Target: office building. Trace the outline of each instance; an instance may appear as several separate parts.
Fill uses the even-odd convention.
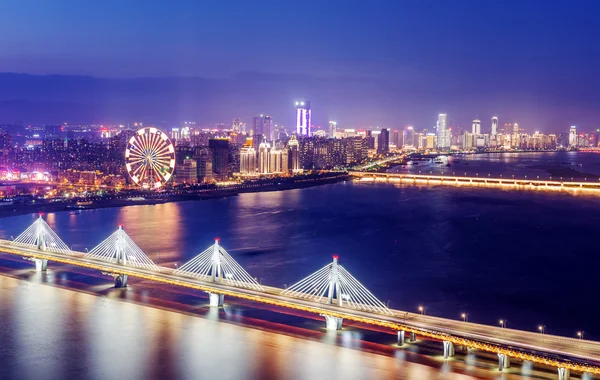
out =
[[[214,175],[214,179],[218,181],[224,181],[228,180],[229,176],[229,140],[227,139],[219,138],[217,139],[209,139],[209,148],[212,154],[212,170]]]
[[[481,133],[481,121],[477,118],[472,121],[472,134],[475,135],[480,135]]]
[[[384,128],[380,132],[377,138],[377,153],[382,154],[388,153],[389,151],[389,141],[390,137],[389,130]]]
[[[439,114],[438,117],[436,129],[437,139],[437,149],[450,149],[450,131],[448,128],[447,114]]]
[[[491,120],[491,135],[493,136],[497,135],[498,125],[498,117],[493,116]]]
[[[337,129],[337,123],[334,121],[329,121],[329,138],[335,138],[336,133]]]
[[[572,126],[570,127],[569,136],[569,147],[576,147],[578,144],[578,138],[576,128],[576,126]]]
[[[245,146],[240,149],[240,173],[245,174],[255,174],[257,167],[257,157],[256,150],[251,146]]]
[[[295,135],[292,135],[290,139],[287,144],[287,148],[289,153],[289,169],[293,173],[297,173],[301,171],[300,160],[300,156],[299,143]]]
[[[309,101],[301,101],[296,103],[296,131],[297,135],[302,136],[311,136],[311,109]]]

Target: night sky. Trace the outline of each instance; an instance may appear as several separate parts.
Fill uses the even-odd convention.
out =
[[[37,1],[22,0],[0,2],[0,72],[94,76],[103,78],[200,77],[211,81],[210,89],[221,101],[210,110],[202,109],[202,100],[195,109],[175,104],[165,106],[176,111],[160,114],[144,113],[141,102],[139,115],[173,120],[189,116],[206,123],[227,122],[234,116],[248,117],[260,113],[272,113],[283,125],[292,123],[293,113],[286,106],[299,98],[311,99],[317,124],[324,124],[331,117],[348,127],[375,125],[394,128],[413,123],[418,129],[433,126],[438,112],[447,112],[453,125],[467,126],[476,114],[484,121],[484,132],[492,115],[498,115],[501,122],[517,121],[530,131],[561,132],[573,123],[588,131],[600,126],[600,94],[600,53],[598,16],[600,1],[449,1],[287,1]],[[16,87],[0,92],[0,101],[19,99],[46,101],[57,99],[38,95],[35,85],[28,94]],[[103,107],[106,121],[128,116],[116,108]],[[244,96],[226,97],[237,84]],[[97,99],[88,100],[85,95],[76,100],[93,104]],[[127,103],[134,94],[120,93]],[[98,120],[98,111],[89,118]],[[85,111],[76,117],[85,119]]]

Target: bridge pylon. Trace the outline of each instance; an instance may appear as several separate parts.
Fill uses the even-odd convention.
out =
[[[328,304],[371,312],[389,315],[394,315],[385,304],[379,300],[355,278],[345,269],[338,262],[338,256],[333,256],[333,261],[329,264],[283,291],[282,295],[307,299],[318,302],[322,302],[326,298]],[[342,321],[340,317],[332,317],[325,314],[322,314],[326,319],[328,329],[341,329]],[[334,321],[332,318],[340,319]]]
[[[220,244],[219,239],[215,239],[215,243],[211,246],[183,265],[173,272],[174,274],[198,279],[215,283],[255,290],[264,291],[264,288],[240,265],[233,258]],[[222,306],[224,298],[223,294],[208,292],[210,299],[210,306]]]
[[[157,271],[159,271],[158,267],[137,245],[127,234],[120,225],[117,230],[85,255],[88,258],[105,261],[122,265]],[[114,277],[115,283],[115,287],[127,287],[127,275],[120,273],[106,273]]]
[[[24,231],[12,241],[12,245],[20,246],[26,248],[35,249],[42,251],[71,255],[72,251],[52,229],[44,220],[40,214],[38,219]],[[31,258],[27,259],[36,263],[36,271],[46,271],[48,262],[47,259],[37,258]]]

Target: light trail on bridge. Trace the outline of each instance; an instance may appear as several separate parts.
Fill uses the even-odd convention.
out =
[[[416,314],[398,310],[392,310],[392,316],[388,315],[349,309],[322,301],[318,302],[281,295],[283,289],[263,285],[264,291],[259,291],[210,282],[210,278],[195,279],[174,275],[171,268],[159,267],[159,272],[86,258],[84,252],[72,252],[71,256],[14,246],[11,241],[0,240],[0,251],[26,258],[40,259],[97,270],[104,273],[128,276],[198,290],[209,293],[216,293],[255,302],[321,315],[327,315],[375,326],[387,328],[393,331],[404,331],[414,333],[420,336],[441,341],[448,341],[454,344],[489,352],[507,355],[511,358],[525,360],[558,368],[566,368],[580,373],[600,374],[600,366],[592,364],[584,364],[569,360],[571,358],[593,363],[600,361],[600,343],[582,340],[501,328]]]
[[[454,356],[454,345],[476,349],[498,354],[500,369],[508,365],[508,358],[525,360],[558,368],[560,378],[567,379],[570,370],[583,373],[600,374],[600,343],[575,339],[501,328],[415,314],[388,308],[365,288],[346,270],[337,263],[338,257],[334,256],[333,262],[287,289],[259,285],[220,245],[217,239],[213,245],[177,270],[156,266],[125,232],[121,227],[88,253],[72,251],[40,216],[36,221],[13,241],[0,240],[0,252],[16,255],[35,262],[37,271],[45,271],[49,261],[97,270],[115,278],[115,287],[126,287],[128,276],[202,291],[208,293],[211,306],[222,306],[225,296],[316,314],[325,317],[328,329],[339,330],[344,319],[397,331],[399,345],[403,345],[405,332],[427,338],[442,341],[444,348],[444,357]]]

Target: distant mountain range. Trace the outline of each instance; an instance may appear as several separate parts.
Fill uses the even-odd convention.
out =
[[[434,127],[438,112],[449,113],[450,125],[470,128],[470,120],[477,115],[483,120],[482,131],[487,132],[486,120],[493,115],[500,116],[500,123],[518,121],[528,132],[537,129],[549,132],[559,132],[570,124],[591,124],[598,120],[596,102],[598,95],[591,97],[576,91],[565,92],[560,88],[542,81],[523,84],[516,79],[505,78],[488,82],[427,78],[416,75],[401,78],[335,76],[319,77],[302,74],[277,74],[254,72],[242,72],[230,78],[210,79],[197,77],[113,79],[82,76],[0,73],[0,123],[39,124],[64,123],[123,123],[137,121],[169,126],[185,120],[193,120],[203,126],[211,126],[218,122],[230,123],[232,117],[240,117],[250,125],[252,117],[264,113],[272,116],[275,123],[289,127],[295,124],[294,101],[307,98],[312,102],[314,124],[326,128],[328,120],[336,120],[342,128],[377,126],[392,128],[401,128],[410,124],[418,129]]]

